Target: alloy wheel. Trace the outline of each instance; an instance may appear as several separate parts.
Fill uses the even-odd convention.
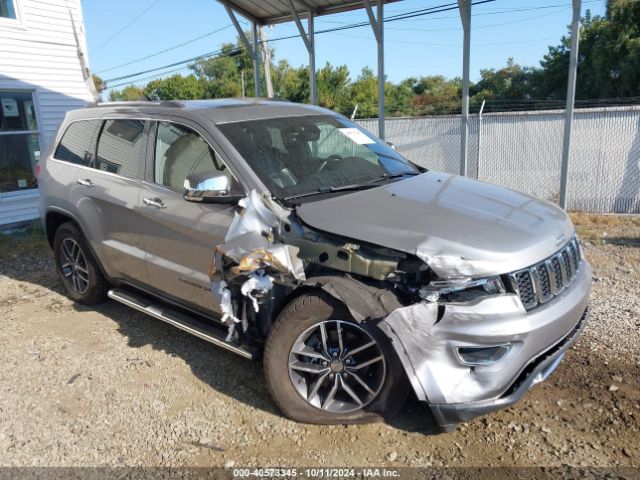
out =
[[[365,330],[354,323],[338,320],[327,320],[314,325],[301,333],[294,343],[289,355],[289,375],[293,385],[300,396],[313,407],[332,413],[346,413],[360,410],[371,402],[380,391],[384,383],[386,372],[385,358],[376,340]]]
[[[60,259],[61,263],[60,267],[64,278],[75,292],[82,295],[89,289],[89,275],[87,262],[81,247],[75,239],[71,238],[66,238],[61,242],[60,251],[61,254]]]

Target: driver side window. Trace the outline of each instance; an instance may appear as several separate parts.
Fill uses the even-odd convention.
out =
[[[193,130],[185,126],[169,122],[158,122],[155,146],[154,183],[158,184],[177,191],[182,191],[184,187],[184,181],[191,174],[217,171],[223,171],[227,176],[233,177],[218,154],[214,151],[203,137]]]

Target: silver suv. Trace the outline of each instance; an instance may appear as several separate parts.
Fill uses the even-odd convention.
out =
[[[68,113],[43,163],[39,177],[43,220],[61,279],[71,299],[91,305],[108,297],[248,358],[263,358],[267,384],[276,404],[289,418],[314,423],[359,423],[388,418],[401,407],[410,388],[430,407],[443,430],[481,414],[515,403],[532,385],[547,378],[585,326],[592,274],[567,215],[554,205],[508,189],[452,175],[429,171],[411,163],[390,146],[344,117],[320,108],[276,101],[220,100],[210,101],[99,104]]]

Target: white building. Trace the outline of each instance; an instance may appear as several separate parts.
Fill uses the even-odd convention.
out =
[[[38,218],[38,190],[34,186],[34,171],[41,154],[58,127],[66,111],[81,107],[97,98],[88,67],[84,29],[80,0],[0,0],[0,226]]]

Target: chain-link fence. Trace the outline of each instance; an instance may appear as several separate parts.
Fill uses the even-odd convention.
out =
[[[640,107],[618,107],[614,108],[580,109],[575,112],[568,184],[568,209],[604,213],[640,213]],[[476,115],[469,119],[468,175],[483,181],[506,186],[556,203],[559,197],[564,115],[563,110],[553,111],[496,113],[483,115],[481,121]],[[389,118],[386,122],[386,137],[409,159],[428,168],[453,173],[460,173],[460,115],[415,118]],[[362,126],[377,133],[377,118],[358,121]]]

